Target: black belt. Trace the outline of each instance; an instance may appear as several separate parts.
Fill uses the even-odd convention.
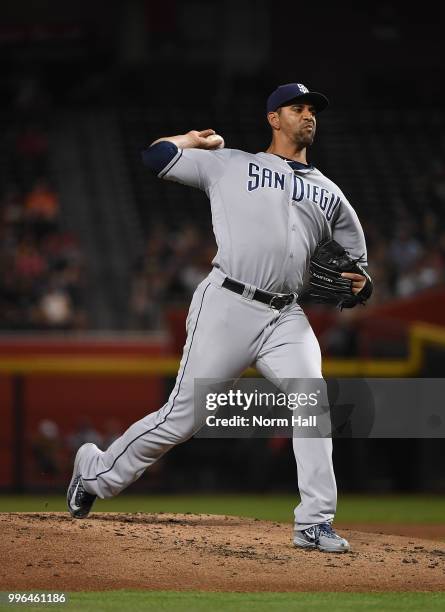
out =
[[[251,298],[269,306],[274,309],[279,310],[296,301],[297,295],[293,293],[287,294],[276,294],[256,289]],[[238,294],[243,294],[246,286],[242,283],[226,277],[221,286]]]

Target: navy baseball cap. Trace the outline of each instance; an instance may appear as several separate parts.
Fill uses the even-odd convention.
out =
[[[300,83],[290,83],[279,86],[268,98],[267,103],[267,112],[274,112],[280,107],[285,105],[296,98],[300,98],[299,102],[304,102],[312,104],[315,108],[316,112],[320,112],[326,108],[329,104],[329,100],[323,94],[309,90],[306,86]]]

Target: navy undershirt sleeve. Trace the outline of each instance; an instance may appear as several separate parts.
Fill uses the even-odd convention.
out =
[[[178,152],[178,148],[174,143],[167,141],[161,141],[153,145],[142,151],[142,159],[144,164],[157,174],[158,174],[168,165]]]

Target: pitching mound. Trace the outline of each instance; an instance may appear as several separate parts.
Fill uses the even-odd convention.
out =
[[[374,591],[445,590],[445,546],[441,543],[418,538],[343,529],[342,533],[352,542],[353,552],[338,555],[295,549],[291,543],[291,525],[234,517],[209,515],[93,513],[87,520],[74,520],[62,513],[0,514],[1,541],[0,591],[15,590],[47,589],[61,591],[122,589],[240,591]]]

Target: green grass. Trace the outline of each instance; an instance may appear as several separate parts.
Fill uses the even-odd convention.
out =
[[[195,495],[132,495],[124,493],[117,497],[109,500],[97,500],[93,510],[107,512],[183,512],[239,515],[283,522],[292,522],[292,510],[298,499],[295,495],[239,495],[235,494]],[[430,524],[443,523],[445,515],[445,496],[421,495],[340,495],[336,520],[340,522],[375,522],[426,523]],[[19,512],[66,511],[65,500],[62,495],[34,495],[14,496],[2,495],[0,499],[0,512]]]
[[[69,612],[90,610],[96,612],[123,611],[136,612],[140,611],[173,612],[280,612],[306,611],[327,612],[358,611],[362,612],[373,611],[419,611],[426,612],[443,610],[445,606],[445,593],[375,593],[371,594],[357,593],[236,593],[125,591],[110,591],[98,593],[69,593],[69,602],[63,605],[43,606],[36,604],[27,604],[27,609],[46,611],[50,608],[71,611]],[[5,604],[0,609],[17,609],[16,605],[12,606]]]

